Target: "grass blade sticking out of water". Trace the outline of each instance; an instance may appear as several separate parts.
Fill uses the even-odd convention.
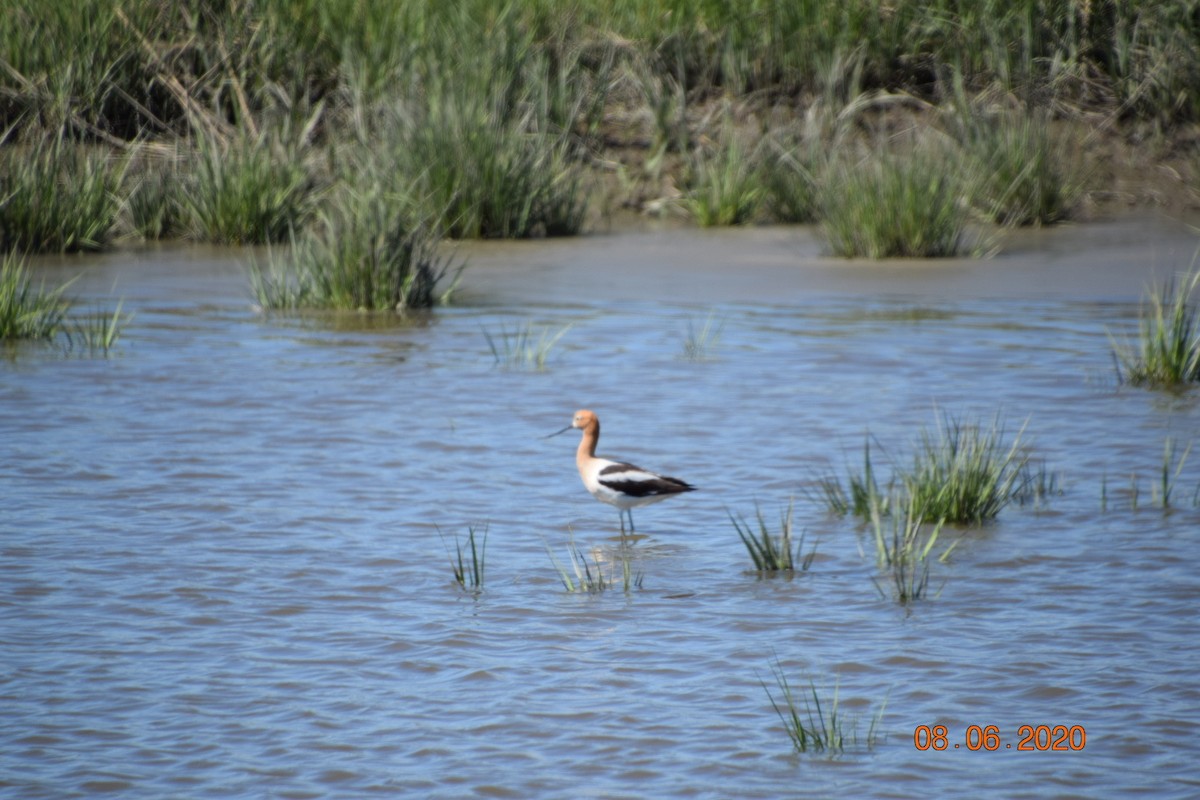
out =
[[[684,357],[690,361],[701,361],[710,359],[719,342],[724,322],[716,320],[715,313],[710,313],[701,329],[697,331],[691,319],[687,323],[687,335],[683,345]]]
[[[34,289],[23,258],[11,251],[0,262],[0,340],[32,339],[52,340],[62,329],[64,320],[71,303],[64,297],[65,286],[47,290],[44,285]]]
[[[803,549],[805,537],[803,531],[794,548],[792,537],[792,519],[793,505],[790,501],[787,510],[781,514],[780,533],[776,535],[772,533],[764,518],[760,508],[756,504],[757,535],[745,518],[735,517],[730,511],[729,516],[754,565],[755,570],[760,573],[792,572],[796,570],[797,560]],[[815,547],[799,561],[799,571],[807,571],[815,557]]]
[[[132,319],[133,314],[123,314],[123,300],[118,303],[113,312],[95,311],[73,319],[70,325],[65,328],[68,349],[79,349],[90,355],[101,355],[107,357],[115,346],[123,331],[124,326]]]
[[[927,596],[929,584],[929,560],[942,530],[942,521],[930,524],[911,498],[904,512],[889,516],[890,530],[879,514],[873,514],[871,520],[877,567],[888,574],[894,599],[903,606]],[[938,561],[944,561],[956,545],[957,541],[937,555]],[[878,580],[873,578],[881,596],[887,596]]]
[[[1162,509],[1167,512],[1172,506],[1171,497],[1193,446],[1193,442],[1189,442],[1177,459],[1175,458],[1176,448],[1176,441],[1168,436],[1164,443],[1164,449],[1158,490],[1153,494],[1156,494],[1155,501],[1160,503]]]
[[[576,545],[572,536],[568,543],[568,553],[569,569],[563,566],[547,545],[546,550],[567,592],[572,593],[599,593],[617,587],[616,569],[619,563],[621,575],[619,584],[626,593],[642,587],[643,575],[633,569],[632,550],[628,544],[623,543],[603,560],[598,549],[593,550],[590,560]],[[605,574],[604,560],[608,560],[608,575]]]
[[[864,440],[863,471],[858,475],[851,473],[848,478],[849,488],[843,487],[841,480],[835,475],[828,475],[818,480],[819,496],[824,501],[828,511],[841,515],[852,514],[863,519],[869,519],[874,512],[886,516],[890,497],[879,489],[871,456],[871,440],[869,436]]]
[[[455,536],[455,551],[451,558],[451,565],[455,581],[465,590],[477,593],[483,589],[484,581],[487,529],[486,525],[482,530],[482,539],[477,538],[476,527],[469,526],[465,545]]]
[[[1123,383],[1154,388],[1175,388],[1189,383],[1200,382],[1200,303],[1193,303],[1191,299],[1200,289],[1200,271],[1194,262],[1186,276],[1172,280],[1163,286],[1148,290],[1149,306],[1142,302],[1139,342],[1135,345],[1119,344],[1110,336],[1119,380]]]
[[[855,726],[852,722],[848,731],[839,705],[839,685],[836,681],[833,691],[823,704],[814,680],[809,680],[809,690],[798,699],[784,673],[781,665],[777,659],[771,669],[779,695],[778,700],[764,681],[760,681],[795,750],[801,753],[818,752],[836,755],[860,745]],[[877,737],[876,730],[886,707],[886,699],[874,716],[862,745],[869,749],[873,749]]]
[[[551,351],[561,338],[573,327],[569,324],[553,334],[549,327],[535,327],[531,322],[526,325],[513,331],[508,331],[503,325],[497,338],[484,329],[484,334],[496,364],[511,369],[523,368],[543,371]]]

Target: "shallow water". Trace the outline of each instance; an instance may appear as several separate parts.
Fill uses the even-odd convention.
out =
[[[828,796],[1195,797],[1200,791],[1193,730],[1200,701],[1197,665],[1200,448],[1182,466],[1169,514],[1153,506],[1165,439],[1200,439],[1200,400],[1117,386],[1108,341],[1134,330],[1144,282],[1190,264],[1196,236],[1171,220],[1144,218],[1025,234],[990,261],[870,265],[826,259],[806,229],[638,232],[550,242],[462,245],[469,263],[458,304],[408,325],[265,317],[251,309],[240,252],[168,247],[38,263],[48,280],[84,272],[73,289],[89,303],[124,302],[135,315],[112,359],[85,359],[27,347],[0,365],[0,793],[14,797],[733,797]],[[998,412],[1058,477],[1062,493],[1037,506],[1008,507],[994,524],[969,532],[932,577],[941,594],[904,608],[876,592],[871,544],[852,520],[829,516],[811,491],[818,476],[858,463],[866,431],[878,442],[877,458],[903,460],[938,411],[989,421]],[[579,406],[596,409],[605,424],[600,450],[694,482],[702,491],[636,512],[638,589],[583,595],[564,592],[550,555],[565,563],[568,539],[604,560],[616,548],[617,513],[588,497],[573,469],[574,434],[546,440]],[[876,744],[833,757],[794,754],[765,690],[776,662],[796,689],[834,689],[861,737],[886,700]],[[727,514],[775,516],[789,501],[818,556],[811,570],[790,580],[757,578]],[[497,367],[484,337],[530,324],[566,332],[543,371]],[[447,549],[472,526],[487,531],[485,590],[474,597],[452,583]],[[1018,752],[1019,725],[1084,726],[1087,745],[1074,752]],[[722,336],[703,360],[684,359],[684,340],[712,315]],[[949,749],[918,751],[912,739],[917,725],[946,725]],[[968,752],[967,726],[999,726],[999,752]]]

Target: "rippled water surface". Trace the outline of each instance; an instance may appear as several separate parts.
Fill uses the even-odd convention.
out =
[[[740,797],[1197,797],[1197,764],[1200,444],[1174,477],[1173,511],[1156,508],[1165,442],[1200,439],[1199,399],[1117,386],[1108,340],[1134,331],[1144,282],[1188,265],[1196,241],[1181,225],[1134,220],[1031,234],[991,261],[866,265],[825,259],[804,230],[616,234],[571,241],[461,247],[469,264],[456,305],[405,325],[368,325],[360,318],[266,318],[250,307],[242,253],[194,248],[128,251],[36,265],[50,282],[83,272],[76,295],[135,313],[113,358],[89,359],[22,347],[0,365],[0,795],[15,797]],[[932,579],[940,594],[905,608],[877,592],[871,542],[852,519],[830,516],[812,490],[819,476],[857,464],[868,431],[881,466],[905,458],[939,411],[987,421],[999,412],[1057,478],[1062,493],[969,531]],[[600,450],[694,482],[702,491],[635,512],[637,588],[582,595],[565,592],[552,559],[567,563],[569,540],[604,564],[617,547],[617,512],[587,496],[573,467],[576,433],[544,440],[582,406],[596,410],[605,424]],[[882,707],[877,741],[834,757],[794,753],[767,695],[776,664],[797,690],[838,691],[843,716],[857,719],[860,741]],[[728,517],[762,510],[771,523],[790,500],[817,560],[794,580],[758,578]],[[487,341],[526,327],[564,333],[543,370],[496,365]],[[485,589],[474,596],[453,583],[447,550],[472,527],[487,532]],[[1018,752],[1019,725],[1083,726],[1087,745],[1074,752]],[[999,752],[956,750],[970,725],[999,727]],[[712,318],[721,338],[699,361],[684,358],[685,339]],[[912,739],[918,725],[946,725],[950,747],[920,752]]]

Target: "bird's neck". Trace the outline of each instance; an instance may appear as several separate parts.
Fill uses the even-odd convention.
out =
[[[595,452],[599,437],[599,422],[594,420],[583,429],[583,434],[577,452],[577,464],[582,465],[588,460],[595,457]]]

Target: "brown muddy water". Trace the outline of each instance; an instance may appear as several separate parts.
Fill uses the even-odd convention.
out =
[[[408,325],[365,326],[359,318],[265,317],[251,308],[242,252],[169,247],[36,262],[49,281],[83,273],[72,289],[85,302],[135,313],[111,359],[90,359],[24,346],[0,363],[0,795],[13,798],[122,797],[754,798],[815,797],[1200,797],[1196,724],[1200,708],[1200,443],[1177,474],[1170,512],[1155,506],[1165,440],[1200,440],[1200,398],[1117,386],[1108,338],[1133,332],[1144,283],[1190,265],[1198,237],[1179,221],[1142,217],[1022,234],[992,260],[872,265],[826,259],[808,229],[635,232],[548,242],[462,245],[468,265],[458,303]],[[878,465],[905,460],[938,411],[985,420],[1000,412],[1057,478],[1061,493],[970,531],[931,578],[939,594],[905,608],[878,593],[870,540],[854,520],[830,516],[812,491],[820,475],[858,463],[866,431],[876,438]],[[569,539],[604,559],[616,547],[617,513],[587,496],[573,468],[574,435],[544,440],[582,406],[597,410],[605,424],[600,450],[694,482],[701,490],[636,512],[638,589],[566,593],[546,548],[565,563]],[[885,701],[876,743],[833,756],[794,753],[764,689],[776,662],[795,688],[837,689],[846,726],[857,716],[860,740]],[[819,551],[811,570],[790,580],[755,576],[728,514],[775,516],[794,497],[796,522]],[[486,339],[527,326],[564,334],[542,371],[496,365]],[[487,530],[485,589],[473,596],[453,584],[446,546],[473,526]],[[1082,750],[1019,750],[1023,725],[1084,728]],[[686,337],[711,317],[722,325],[719,341],[698,361],[683,357]],[[997,726],[999,750],[968,750],[968,726]],[[914,730],[945,725],[946,750],[917,749]]]

